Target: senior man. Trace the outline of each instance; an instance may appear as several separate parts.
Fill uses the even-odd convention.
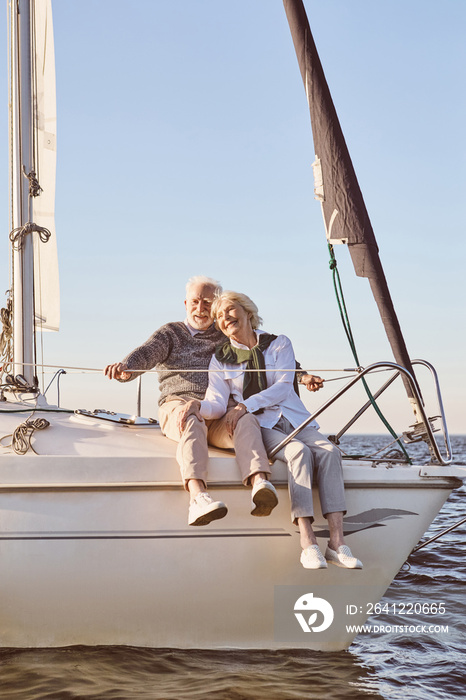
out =
[[[106,377],[124,382],[132,380],[144,371],[156,368],[159,376],[159,420],[162,432],[166,437],[178,442],[176,455],[185,487],[190,495],[188,524],[198,526],[226,516],[227,506],[221,501],[214,501],[207,492],[208,444],[222,448],[234,448],[237,461],[243,465],[242,472],[249,474],[245,482],[252,486],[252,516],[268,516],[278,501],[275,489],[269,480],[270,466],[262,440],[259,422],[253,414],[245,414],[238,423],[233,436],[228,433],[224,418],[205,422],[200,415],[186,415],[186,403],[192,399],[204,399],[208,384],[208,367],[215,348],[226,337],[214,327],[210,309],[215,296],[223,290],[218,282],[208,277],[196,276],[187,281],[185,302],[186,316],[185,322],[172,322],[161,327],[143,344],[128,354],[122,362],[110,364],[104,370]],[[322,387],[322,379],[304,373],[300,380],[312,392]],[[254,444],[254,451],[242,449],[242,444]]]

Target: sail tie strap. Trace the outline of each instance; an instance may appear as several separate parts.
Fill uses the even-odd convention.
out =
[[[51,236],[51,232],[46,228],[40,226],[32,222],[28,222],[21,227],[14,229],[10,232],[9,237],[14,249],[18,251],[22,248],[23,242],[26,236],[34,232],[38,233],[40,240],[44,243],[48,242]]]

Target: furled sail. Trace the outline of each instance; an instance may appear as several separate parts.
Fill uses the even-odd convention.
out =
[[[321,201],[326,229],[329,242],[347,243],[357,276],[368,277],[396,362],[412,373],[412,366],[388,288],[379,257],[377,245],[372,227],[320,61],[311,32],[302,0],[283,0],[309,105],[316,157],[314,168],[316,198]],[[414,397],[411,388],[405,383],[409,396]]]
[[[33,72],[33,105],[34,159],[38,184],[40,188],[38,196],[34,197],[32,202],[34,223],[49,230],[51,235],[47,243],[41,242],[38,236],[34,235],[34,293],[35,325],[38,330],[47,330],[58,331],[60,315],[58,268],[54,215],[56,158],[56,114],[55,67],[51,0],[33,0],[32,26],[33,43],[32,50]]]

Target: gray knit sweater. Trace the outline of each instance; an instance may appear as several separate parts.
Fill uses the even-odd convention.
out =
[[[173,322],[162,326],[143,344],[130,353],[123,361],[127,366],[129,370],[134,369],[144,371],[155,367],[158,371],[160,392],[159,405],[165,402],[168,395],[176,395],[187,399],[195,398],[200,400],[204,399],[208,384],[208,372],[182,372],[183,368],[190,369],[207,370],[216,345],[225,340],[225,336],[212,325],[209,329],[192,337],[184,322]],[[134,372],[128,382],[142,372]]]

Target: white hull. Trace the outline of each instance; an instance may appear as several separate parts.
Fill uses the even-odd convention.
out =
[[[349,571],[332,565],[322,571],[304,571],[299,562],[299,535],[290,521],[285,465],[275,462],[272,479],[279,489],[280,504],[268,519],[249,516],[249,491],[238,483],[238,472],[232,454],[217,450],[211,452],[209,492],[228,503],[228,517],[204,527],[187,527],[187,495],[181,487],[175,455],[176,445],[161,436],[158,428],[137,428],[53,413],[45,415],[52,425],[32,439],[38,455],[1,455],[0,542],[1,579],[0,645],[4,647],[45,647],[81,644],[195,648],[269,648],[299,647],[335,651],[348,647],[355,634],[346,630],[346,624],[360,624],[367,618],[368,604],[378,602],[416,543],[425,532],[457,482],[458,470],[439,467],[374,466],[369,462],[352,463],[344,466],[348,510],[345,529],[348,543],[364,564],[363,570]],[[336,618],[327,631],[304,633],[294,617],[293,604],[301,594],[311,593],[332,603]],[[3,435],[26,418],[25,414],[2,415]],[[326,529],[316,498],[316,532]],[[348,620],[345,611],[348,604],[356,605],[359,611]],[[327,539],[318,539],[324,551]]]

